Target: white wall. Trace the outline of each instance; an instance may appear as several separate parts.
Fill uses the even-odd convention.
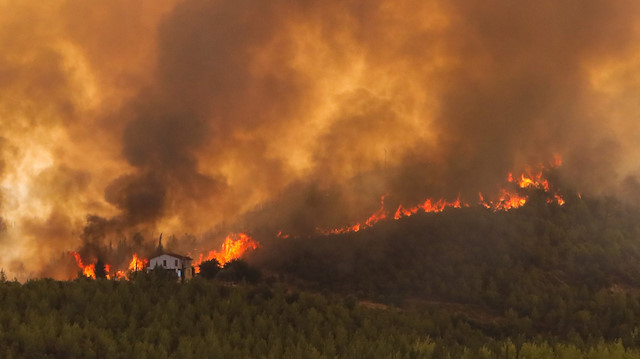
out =
[[[149,268],[152,269],[158,265],[166,269],[181,269],[183,265],[182,259],[178,258],[165,254],[151,259],[149,263]]]

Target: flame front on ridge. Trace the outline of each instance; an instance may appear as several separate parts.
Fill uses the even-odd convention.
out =
[[[542,191],[548,195],[547,202],[563,206],[565,201],[561,194],[549,184],[548,180],[544,176],[544,167],[540,166],[536,171],[529,169],[518,176],[508,173],[506,186],[500,188],[497,196],[494,200],[487,199],[482,193],[478,193],[479,199],[478,204],[493,211],[505,211],[521,207],[526,204],[529,198],[528,194],[521,190],[534,189]],[[199,274],[199,266],[202,262],[215,259],[222,265],[241,257],[248,251],[258,249],[259,243],[245,233],[233,233],[226,236],[219,251],[215,250],[199,254],[194,262],[195,272]],[[459,194],[455,200],[436,199],[428,198],[416,206],[409,207],[399,204],[392,217],[395,220],[419,213],[437,213],[449,208],[471,207],[469,203],[462,202]],[[379,209],[363,221],[355,224],[333,229],[317,229],[319,233],[326,235],[356,232],[373,226],[377,223],[388,218],[390,213],[384,207],[386,195],[382,195]],[[77,252],[71,252],[84,276],[96,279],[95,270],[95,264],[85,264]],[[128,271],[138,271],[146,268],[149,260],[134,254],[128,265]],[[105,268],[107,273],[107,278],[126,278],[124,270],[118,270],[112,273],[112,266],[107,264]],[[561,159],[557,156],[551,166],[552,168],[561,165]],[[285,239],[291,236],[279,230],[277,237]]]
[[[497,198],[493,200],[487,200],[483,194],[479,192],[479,205],[494,211],[505,211],[521,207],[528,201],[529,197],[517,189],[539,189],[550,195],[546,202],[562,205],[566,202],[557,189],[552,190],[548,180],[544,176],[544,166],[540,165],[535,171],[529,168],[518,177],[514,177],[512,173],[508,173],[506,186],[499,189]],[[436,213],[441,212],[448,208],[455,208],[470,207],[469,203],[462,202],[459,195],[453,202],[442,199],[427,198],[422,203],[412,207],[407,207],[401,204],[397,208],[393,216],[395,220],[421,212],[426,213]],[[385,195],[381,197],[381,207],[365,221],[335,229],[317,229],[322,234],[338,234],[350,232],[356,232],[372,226],[379,221],[387,218],[388,213],[384,207]],[[554,168],[562,165],[562,159],[556,155],[549,168]],[[281,231],[277,236],[285,239],[287,235],[283,235]]]

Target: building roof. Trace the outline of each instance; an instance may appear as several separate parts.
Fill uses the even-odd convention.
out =
[[[187,256],[183,256],[178,254],[167,252],[162,252],[158,253],[149,260],[162,256],[162,255],[166,255],[183,260],[193,260],[193,259]]]

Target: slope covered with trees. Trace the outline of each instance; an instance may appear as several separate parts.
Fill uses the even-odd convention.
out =
[[[124,281],[79,279],[72,282],[62,282],[45,279],[30,281],[24,284],[2,280],[0,286],[0,356],[4,358],[283,358],[492,358],[581,358],[587,356],[601,358],[636,358],[640,351],[626,347],[621,341],[582,343],[561,342],[551,339],[494,338],[471,326],[464,317],[436,309],[398,308],[374,306],[357,303],[353,297],[294,291],[278,285],[240,285],[232,287],[200,278],[184,283],[153,276],[140,275],[130,282]]]
[[[16,358],[430,358],[640,358],[640,234],[640,211],[614,200],[584,200],[576,197],[561,206],[534,199],[521,209],[498,213],[481,208],[461,208],[384,222],[361,232],[310,238],[292,238],[276,243],[278,250],[266,243],[249,267],[243,260],[221,269],[213,261],[207,275],[182,283],[162,273],[133,273],[131,281],[80,278],[70,282],[41,279],[20,283],[0,278],[0,358]],[[262,280],[254,266],[262,269]],[[226,281],[233,276],[235,284]]]
[[[531,338],[541,335],[558,337],[575,341],[624,338],[626,343],[635,345],[640,308],[640,212],[613,199],[588,200],[569,198],[564,206],[546,203],[543,198],[534,198],[522,208],[504,212],[493,212],[480,207],[453,209],[440,213],[431,213],[380,223],[375,227],[360,232],[310,239],[295,239],[281,250],[279,256],[265,259],[266,266],[291,281],[308,288],[354,293],[360,297],[400,306],[421,305],[453,310],[468,317],[472,326],[495,336],[510,336],[516,334]]]

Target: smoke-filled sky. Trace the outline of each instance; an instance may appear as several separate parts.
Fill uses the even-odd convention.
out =
[[[59,0],[0,0],[0,268],[20,278],[36,276],[67,251],[102,245],[131,237],[133,233],[208,236],[228,230],[284,229],[298,234],[320,226],[342,225],[378,208],[381,195],[397,203],[415,204],[428,196],[477,199],[477,192],[492,193],[508,171],[553,161],[554,155],[563,157],[562,179],[585,193],[622,193],[627,198],[640,198],[640,47],[640,1],[585,0],[518,2],[506,0],[328,0],[322,1],[250,0],[115,0],[107,1]]]

